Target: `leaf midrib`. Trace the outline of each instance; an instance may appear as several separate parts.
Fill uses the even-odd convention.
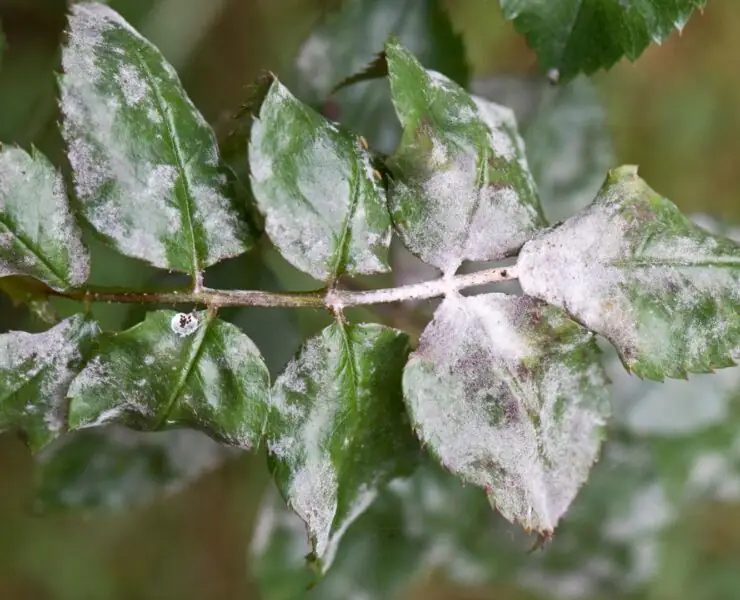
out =
[[[348,335],[346,325],[337,321],[335,325],[338,329],[340,334],[343,352],[346,354],[349,374],[352,383],[351,394],[351,400],[353,404],[353,409],[357,408],[358,398],[358,391],[359,383],[358,372],[355,353]],[[337,518],[343,518],[347,515],[337,515],[336,511],[333,517],[329,533],[329,538],[331,541],[332,535],[342,526],[337,522]],[[342,471],[342,461],[335,465],[338,481]],[[337,508],[339,508],[339,483],[337,486]],[[346,457],[348,453],[341,453],[342,458]]]
[[[359,202],[360,190],[360,177],[358,165],[359,162],[353,140],[353,150],[354,158],[352,166],[352,186],[350,196],[350,201],[345,219],[342,226],[342,231],[335,257],[330,273],[330,278],[332,282],[336,281],[346,268],[351,238],[350,234],[351,224],[355,214]]]
[[[176,133],[177,129],[170,112],[168,111],[155,77],[139,49],[135,47],[133,51],[134,56],[146,76],[147,83],[154,96],[158,112],[162,116],[164,124],[164,130],[169,144],[173,152],[180,181],[186,195],[183,201],[178,193],[177,196],[187,221],[187,227],[190,239],[191,253],[192,275],[194,279],[198,277],[201,270],[192,215],[192,208],[193,198],[189,173],[185,166],[182,150],[179,141],[179,137]]]
[[[642,259],[636,259],[632,258],[628,259],[611,261],[610,265],[616,268],[649,268],[654,267],[691,268],[740,268],[740,257],[733,257],[729,260],[718,261],[714,260],[694,261],[682,261],[674,259],[652,259],[648,258]]]
[[[0,213],[0,223],[20,244],[26,248],[28,252],[36,258],[40,264],[54,276],[58,281],[54,283],[61,283],[64,288],[70,285],[64,276],[59,273],[54,265],[51,264],[43,255],[38,247],[22,233],[19,233],[12,229],[4,214]],[[23,274],[21,271],[19,274]]]
[[[198,331],[198,336],[195,341],[191,344],[184,369],[180,370],[180,375],[170,396],[167,401],[165,409],[155,425],[154,429],[161,429],[166,423],[190,377],[203,351],[205,339],[212,321],[212,318],[207,312],[203,324]]]

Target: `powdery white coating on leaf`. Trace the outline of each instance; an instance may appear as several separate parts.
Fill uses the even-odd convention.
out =
[[[552,544],[527,559],[516,575],[517,583],[524,588],[537,592],[544,597],[590,600],[601,597],[609,597],[616,589],[627,595],[656,575],[660,555],[661,535],[681,515],[672,488],[663,490],[659,484],[661,468],[655,464],[652,444],[629,437],[618,436],[618,440],[607,440],[598,463],[558,529]]]
[[[376,495],[377,487],[393,476],[406,460],[413,440],[407,424],[401,420],[400,375],[408,341],[400,332],[376,325],[347,326],[335,323],[307,342],[278,378],[273,387],[267,439],[271,470],[280,490],[289,505],[305,522],[314,553],[322,571],[328,569],[333,560],[339,542],[346,529],[369,507]],[[399,386],[397,391],[391,388],[394,383]]]
[[[101,430],[88,430],[65,436],[38,455],[39,483],[37,506],[43,510],[59,508],[81,510],[119,509],[145,505],[153,501],[178,493],[199,477],[219,466],[231,453],[199,431],[186,429],[158,432],[140,432],[112,425]],[[78,464],[80,468],[70,468],[70,464]]]
[[[387,256],[391,232],[384,191],[371,165],[368,151],[357,138],[339,129],[292,96],[280,82],[274,81],[262,105],[259,118],[252,127],[249,153],[252,187],[260,210],[265,216],[265,230],[286,259],[300,269],[321,280],[329,280],[343,274],[353,275],[388,271]]]
[[[270,487],[265,494],[260,504],[260,508],[250,547],[250,554],[253,560],[260,560],[270,549],[270,544],[276,536],[286,536],[292,543],[288,544],[288,556],[283,557],[286,561],[298,563],[302,563],[305,556],[312,550],[305,535],[305,523],[293,512],[288,509],[276,488]]]
[[[146,260],[155,266],[193,273],[201,270],[224,258],[242,253],[250,247],[248,227],[233,203],[219,169],[216,142],[212,131],[185,93],[176,74],[154,46],[142,37],[116,12],[104,5],[82,3],[71,6],[68,41],[63,51],[62,62],[64,73],[60,80],[63,131],[74,176],[75,190],[86,218],[124,254]]]
[[[269,392],[269,374],[258,350],[247,336],[234,325],[220,321],[204,312],[186,315],[185,329],[195,324],[195,331],[183,336],[176,335],[172,328],[173,318],[179,328],[181,315],[172,311],[157,311],[148,314],[145,321],[122,333],[102,335],[99,341],[99,351],[70,386],[70,428],[91,427],[118,421],[134,429],[145,430],[183,426],[201,429],[219,441],[243,449],[256,448],[264,430]]]
[[[67,389],[84,361],[83,348],[97,333],[97,326],[79,314],[63,321],[48,331],[36,334],[17,331],[0,335],[0,431],[8,429],[19,429],[23,431],[32,450],[38,450],[65,429]]]
[[[585,75],[565,85],[548,86],[535,116],[527,126],[524,136],[526,142],[528,161],[537,184],[545,214],[552,223],[568,218],[591,203],[602,185],[605,171],[614,166],[614,158],[606,115],[594,85]]]
[[[20,148],[5,147],[0,150],[0,277],[14,274],[32,276],[59,290],[82,285],[87,280],[89,273],[89,255],[82,242],[81,232],[70,210],[62,176],[41,153],[33,151],[30,155]]]
[[[716,237],[690,224],[672,203],[656,194],[628,167],[611,172],[594,204],[554,229],[545,232],[526,244],[520,253],[517,265],[520,283],[525,293],[565,309],[587,327],[605,336],[616,346],[624,363],[637,375],[654,379],[685,376],[686,372],[704,372],[733,365],[732,357],[740,346],[740,246],[725,238]]]
[[[740,388],[740,367],[723,369],[713,374],[703,375],[691,375],[688,380],[650,382],[637,380],[626,373],[620,363],[609,374],[615,385],[615,400],[621,414],[619,420],[630,431],[638,435],[684,436],[724,422],[729,418],[734,395]]]
[[[721,502],[736,503],[740,500],[740,476],[739,472],[740,458],[737,453],[733,456],[723,452],[715,451],[708,451],[696,456],[690,468],[687,480],[687,490],[689,497],[710,498]]]
[[[396,110],[404,127],[403,139],[389,163],[393,176],[389,199],[395,224],[406,246],[424,261],[439,268],[446,274],[453,274],[464,260],[482,261],[499,259],[521,246],[544,222],[540,214],[537,190],[528,166],[523,141],[517,130],[516,120],[513,111],[483,99],[471,96],[456,84],[439,73],[427,71],[405,50],[392,42],[387,48],[391,86]]]
[[[605,377],[591,335],[556,310],[531,299],[492,294],[465,298],[454,294],[445,300],[422,335],[418,349],[412,354],[404,374],[404,392],[416,433],[449,471],[485,489],[492,504],[510,521],[519,523],[526,529],[550,534],[572,501],[597,455],[601,439],[600,431],[608,411]]]

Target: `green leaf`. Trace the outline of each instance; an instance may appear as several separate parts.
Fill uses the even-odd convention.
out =
[[[315,581],[303,558],[309,550],[304,528],[299,518],[290,511],[271,488],[264,497],[254,533],[251,551],[252,571],[259,584],[262,597],[268,600],[285,600],[297,598],[320,598],[324,600],[344,600],[355,597],[370,600],[384,600],[401,597],[404,590],[434,569],[440,568],[449,576],[468,583],[488,577],[503,578],[525,556],[521,549],[506,555],[500,551],[503,540],[497,537],[495,521],[502,521],[492,513],[484,495],[474,488],[462,486],[458,479],[434,465],[425,463],[409,478],[393,480],[379,495],[376,501],[350,527],[342,539],[333,565],[324,578],[307,592],[307,587]]]
[[[451,295],[441,304],[404,370],[403,384],[405,398],[416,433],[446,468],[468,482],[484,487],[492,505],[511,521],[519,524],[548,538],[571,503],[597,456],[608,409],[607,380],[599,361],[599,351],[590,333],[566,317],[562,311],[530,298],[492,294],[469,297]]]
[[[655,574],[661,560],[661,538],[680,516],[676,503],[658,477],[649,444],[622,435],[620,440],[606,442],[603,455],[575,502],[564,518],[555,537],[545,550],[529,557],[516,572],[516,581],[524,588],[554,598],[626,598],[628,593],[642,589]]]
[[[82,285],[87,280],[89,273],[89,255],[81,240],[81,232],[70,211],[62,177],[44,156],[34,150],[30,155],[20,148],[2,147],[0,151],[0,277],[11,275],[28,275],[40,280],[57,290],[61,290]]]
[[[345,600],[352,597],[360,597],[366,600],[385,600],[396,597],[419,574],[424,554],[423,535],[407,536],[404,509],[398,494],[390,490],[382,492],[377,500],[351,526],[340,543],[340,550],[331,569],[322,580],[317,583],[315,574],[306,566],[305,555],[310,551],[303,522],[285,504],[274,489],[270,489],[263,499],[251,547],[251,568],[260,588],[261,597],[267,600],[295,600],[303,598],[319,598],[323,600]]]
[[[36,452],[66,429],[65,423],[67,408],[65,398],[70,384],[81,368],[90,353],[93,340],[98,334],[98,325],[81,315],[75,315],[43,333],[33,334],[17,331],[0,335],[0,431],[11,429],[23,432],[29,447]]]
[[[183,314],[162,310],[147,314],[145,321],[123,332],[102,334],[98,341],[96,354],[70,386],[69,426],[74,429],[117,422],[141,431],[175,427],[189,427],[201,429],[217,440],[245,449],[258,446],[265,425],[269,392],[269,373],[259,352],[250,339],[233,325],[219,320],[207,312]]]
[[[634,62],[651,42],[660,43],[675,30],[682,30],[694,8],[703,9],[707,0],[639,0],[633,3],[620,0],[559,0],[551,3],[538,0],[499,0],[505,18],[513,21],[517,30],[527,37],[528,44],[537,52],[542,68],[556,70],[561,79],[568,79],[580,72],[588,74],[602,68],[609,68],[624,56]]]
[[[275,487],[269,487],[262,500],[251,543],[249,561],[250,569],[260,588],[260,597],[266,600],[296,600],[307,595],[309,588],[315,583],[316,575],[306,563],[306,557],[310,550],[304,522],[288,508]],[[340,553],[339,560],[343,557]]]
[[[691,223],[675,205],[655,192],[638,176],[634,167],[622,167],[611,172],[593,204],[560,226],[545,232],[524,246],[518,261],[519,280],[525,293],[564,308],[585,326],[603,335],[616,346],[626,368],[638,376],[659,380],[665,377],[685,377],[688,372],[705,372],[734,365],[733,358],[740,358],[740,245],[727,238],[715,236]]]
[[[283,255],[291,264],[322,281],[335,280],[338,276],[385,272],[389,269],[387,259],[391,231],[384,190],[380,181],[380,175],[373,170],[368,150],[361,139],[339,128],[296,99],[277,79],[271,87],[262,105],[259,120],[253,124],[249,152],[252,188],[260,210],[265,216],[267,233]]]
[[[82,214],[121,253],[144,260],[155,266],[189,273],[194,276],[217,261],[246,252],[254,243],[243,210],[229,194],[229,184],[222,168],[213,132],[187,96],[175,72],[156,49],[110,8],[94,2],[72,5],[68,41],[62,56],[64,75],[60,78],[63,130]]]
[[[498,259],[516,250],[544,223],[534,182],[528,168],[523,143],[518,133],[514,115],[510,110],[470,95],[457,85],[439,74],[425,70],[413,56],[395,41],[386,46],[393,100],[404,130],[401,142],[388,164],[393,175],[389,197],[394,222],[406,246],[424,261],[452,275],[464,260],[484,261]]]
[[[594,85],[585,77],[579,77],[568,84],[555,87],[548,85],[534,117],[523,129],[528,161],[539,191],[544,211],[549,220],[554,222],[567,218],[591,203],[603,183],[603,173],[613,166],[613,153],[606,116]]]
[[[306,522],[317,570],[322,572],[328,569],[335,555],[337,544],[345,530],[375,499],[378,488],[393,477],[402,474],[415,464],[418,449],[407,420],[401,396],[402,368],[408,354],[408,336],[398,331],[375,324],[350,325],[335,323],[307,342],[274,384],[267,437],[270,468],[282,495],[297,514]]]
[[[158,498],[176,493],[208,471],[218,466],[226,456],[224,448],[201,433],[187,429],[144,433],[117,426],[79,431],[60,439],[58,444],[49,445],[38,457],[35,507],[39,512],[117,510],[148,504]]]
[[[439,0],[343,0],[340,9],[329,14],[304,42],[296,57],[294,74],[289,82],[298,97],[318,109],[323,108],[326,114],[365,136],[373,148],[386,153],[392,152],[397,143],[400,132],[389,96],[387,80],[364,82],[334,93],[333,88],[343,80],[364,69],[383,49],[385,42],[394,35],[427,66],[446,75],[463,86],[467,85],[469,73],[463,40],[453,29],[449,16]]]

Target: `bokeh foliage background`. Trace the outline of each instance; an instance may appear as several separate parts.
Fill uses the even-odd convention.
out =
[[[0,435],[0,598],[18,599],[137,598],[224,599],[260,597],[247,565],[247,547],[267,475],[263,456],[237,455],[180,492],[152,502],[132,483],[131,494],[141,494],[140,507],[120,512],[35,515],[34,458],[12,434]],[[681,35],[674,35],[661,47],[651,47],[635,65],[624,62],[595,78],[607,115],[617,162],[639,164],[642,177],[686,211],[708,213],[740,223],[740,75],[735,58],[740,54],[740,4],[734,0],[711,0],[704,14],[695,16]],[[179,72],[194,101],[212,123],[218,124],[244,99],[244,86],[268,68],[288,79],[299,44],[341,0],[111,0],[110,4],[160,47]],[[0,18],[7,42],[0,71],[0,142],[38,146],[56,162],[64,160],[56,125],[55,82],[67,3],[63,0],[0,0]],[[733,573],[740,562],[740,506],[721,494],[721,499],[697,504],[664,533],[662,559],[641,599],[730,598],[740,597],[740,575]],[[521,75],[537,77],[536,58],[490,0],[445,0],[456,28],[463,36],[474,77]],[[280,369],[305,335],[327,322],[323,314],[253,309],[231,311],[229,318],[246,329],[267,356],[273,373]],[[313,283],[287,266],[266,246],[257,252],[216,267],[212,282],[224,287],[304,289]],[[165,285],[168,278],[108,251],[93,241],[93,280],[99,284],[137,286]],[[434,573],[416,582],[408,597],[451,599],[532,597],[511,584],[463,591]],[[0,329],[40,330],[44,325],[0,294]],[[727,435],[726,427],[703,430],[701,441],[659,444],[658,454],[669,464],[675,454],[700,450]],[[141,320],[144,309],[101,306],[94,309],[104,327],[119,329]],[[687,392],[690,401],[698,402],[708,393],[700,385]],[[352,46],[335,51],[349,53],[362,42],[363,32],[357,30]],[[74,309],[61,303],[56,308],[62,315]],[[731,392],[740,404],[740,383]],[[460,513],[461,522],[477,516]],[[157,469],[156,455],[147,468]]]

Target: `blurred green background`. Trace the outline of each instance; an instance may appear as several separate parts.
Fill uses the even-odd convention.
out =
[[[260,598],[247,565],[247,547],[267,475],[263,456],[235,456],[182,491],[123,512],[34,516],[34,458],[12,434],[0,435],[0,599],[209,599]],[[696,14],[681,35],[675,34],[663,45],[651,47],[636,64],[622,63],[594,78],[606,110],[617,162],[637,164],[644,179],[686,211],[710,213],[740,223],[740,70],[740,3],[735,0],[711,0],[704,14]],[[158,46],[178,70],[195,103],[216,126],[244,100],[244,87],[264,69],[287,74],[300,44],[338,0],[117,0],[108,2]],[[63,0],[0,0],[0,18],[7,42],[0,70],[0,142],[37,146],[57,161],[63,160],[58,132],[54,74],[58,67],[67,3]],[[670,557],[659,568],[648,598],[740,598],[740,577],[710,596],[704,587],[680,588],[687,570],[696,570],[698,579],[729,577],[716,565],[740,566],[740,509],[729,503],[701,507],[669,532]],[[463,36],[474,75],[537,75],[536,58],[490,0],[446,0],[455,27]],[[267,315],[259,310],[235,311],[228,316],[254,337],[276,371],[291,356],[303,336],[321,326],[324,316],[312,314],[288,315],[278,310]],[[214,268],[213,280],[225,286],[299,289],[313,284],[285,265],[266,247],[256,254]],[[165,277],[97,246],[93,247],[95,283],[140,286],[166,284]],[[447,599],[530,598],[511,586],[462,590],[432,574],[415,583],[409,597]],[[0,330],[41,328],[39,320],[0,295]],[[95,312],[105,327],[120,328],[140,320],[143,310],[102,306]],[[61,314],[73,309],[58,304]]]

